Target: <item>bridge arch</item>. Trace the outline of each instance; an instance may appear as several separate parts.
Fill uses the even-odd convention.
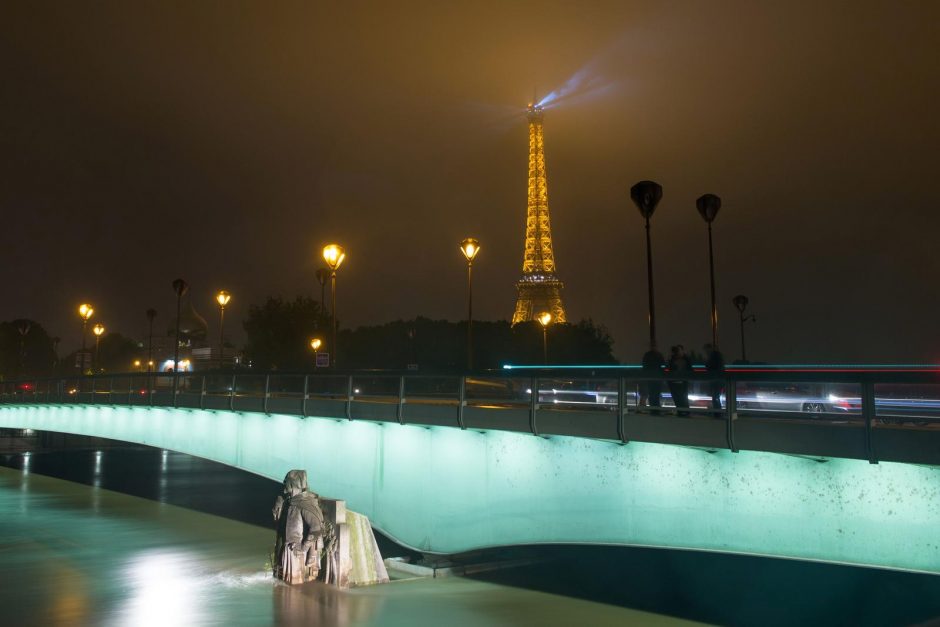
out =
[[[714,450],[641,442],[631,444],[565,436],[538,437],[524,433],[255,413],[192,409],[67,405],[0,406],[0,427],[32,429],[104,437],[178,451],[209,459],[277,480],[293,467],[307,468],[313,490],[346,500],[350,509],[366,514],[377,528],[403,544],[425,552],[452,553],[493,546],[544,543],[574,543],[664,547],[771,556],[893,568],[940,574],[940,542],[936,533],[940,515],[940,467],[846,459],[820,460],[765,452]]]

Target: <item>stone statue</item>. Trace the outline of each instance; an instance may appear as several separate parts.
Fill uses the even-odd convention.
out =
[[[272,511],[277,531],[273,568],[275,576],[291,584],[298,584],[318,579],[322,553],[327,553],[327,569],[333,566],[331,558],[332,550],[333,539],[329,529],[320,506],[318,495],[308,490],[306,470],[290,470],[284,478],[282,493],[277,497]]]

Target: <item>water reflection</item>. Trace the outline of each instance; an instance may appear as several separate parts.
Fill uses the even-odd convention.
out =
[[[367,623],[379,610],[384,600],[382,597],[362,596],[333,588],[317,582],[299,586],[290,586],[279,582],[275,587],[272,598],[274,619],[277,624],[298,625],[329,625],[339,627]]]
[[[345,591],[314,583],[291,587],[273,579],[264,564],[273,540],[273,530],[195,511],[10,468],[0,467],[0,581],[0,607],[4,607],[3,624],[103,625],[220,625],[311,624],[344,626],[361,625],[439,625],[445,615],[450,625],[515,624],[568,625],[578,615],[593,625],[620,625],[638,613],[624,609],[504,586],[458,579],[408,581]],[[102,470],[114,471],[109,459],[102,459]]]
[[[118,617],[118,624],[146,627],[189,622],[206,622],[205,607],[200,598],[206,594],[204,580],[197,575],[199,568],[197,560],[191,554],[164,550],[159,550],[135,555],[121,574],[130,587],[130,597]]]
[[[771,626],[797,623],[878,625],[918,623],[940,615],[940,578],[797,562],[681,552],[618,549],[611,547],[544,547],[543,555],[554,555],[553,565],[498,571],[474,580],[455,578],[396,582],[382,586],[341,591],[314,583],[292,588],[272,579],[265,564],[274,539],[269,524],[271,499],[279,484],[170,451],[142,449],[81,450],[0,455],[0,515],[0,603],[2,624],[97,625],[251,625],[282,624],[365,625],[571,625],[669,624],[675,620],[630,609],[626,606],[699,618],[713,623]],[[54,480],[46,474],[59,474],[73,481]]]

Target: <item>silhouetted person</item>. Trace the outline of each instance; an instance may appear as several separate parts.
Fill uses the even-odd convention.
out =
[[[642,368],[644,375],[654,376],[658,377],[662,374],[662,370],[665,365],[665,361],[663,355],[653,346],[642,356]],[[654,380],[649,380],[645,382],[646,395],[646,402],[649,407],[661,407],[662,380],[656,379]],[[659,414],[659,410],[651,410],[651,413]]]
[[[672,346],[669,360],[667,366],[671,374],[685,377],[691,375],[693,371],[691,362],[682,345]],[[681,416],[687,416],[690,412],[681,410],[689,408],[689,395],[688,397],[689,384],[688,380],[669,380],[668,383],[670,391],[674,404],[677,409],[677,414]]]
[[[707,343],[704,347],[706,356],[705,365],[707,371],[710,377],[722,377],[725,367],[725,362],[723,356],[716,346]],[[709,383],[712,400],[712,409],[722,409],[721,398],[721,394],[723,385],[723,381],[713,381]]]

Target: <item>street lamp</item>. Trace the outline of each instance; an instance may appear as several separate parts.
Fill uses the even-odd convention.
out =
[[[223,334],[224,324],[224,311],[232,296],[225,290],[220,290],[215,297],[220,309],[220,325],[219,354],[218,365],[220,371],[223,366],[224,336]]]
[[[631,198],[645,220],[647,263],[648,295],[648,316],[650,340],[650,348],[654,349],[657,343],[656,338],[653,275],[650,230],[650,220],[663,194],[661,186],[653,181],[642,181],[635,184],[630,190]]]
[[[150,372],[153,365],[153,325],[157,312],[155,309],[151,308],[146,311],[146,313],[149,323],[148,348],[148,372]]]
[[[734,296],[732,301],[735,307],[739,310],[740,316],[740,327],[742,358],[742,362],[747,363],[745,339],[744,326],[746,321],[752,321],[756,322],[756,317],[754,314],[746,315],[744,314],[750,300],[744,295],[739,294],[739,295]]]
[[[342,264],[346,256],[344,248],[336,244],[329,244],[323,248],[322,255],[330,271],[331,287],[331,316],[332,338],[331,365],[335,367],[337,359],[337,330],[336,307],[336,272]]]
[[[310,338],[309,344],[314,353],[314,363],[315,367],[320,367],[317,363],[317,358],[319,353],[319,349],[322,344],[322,340],[318,338]]]
[[[460,249],[467,261],[468,281],[468,313],[467,336],[467,369],[472,371],[473,365],[472,321],[472,263],[480,248],[479,241],[473,238],[467,238],[461,242]]]
[[[173,372],[177,374],[178,370],[179,358],[181,303],[182,296],[188,292],[189,287],[187,282],[182,279],[175,279],[172,284],[174,290],[177,295],[177,312],[175,330],[175,347],[173,367]]]
[[[321,313],[325,311],[325,285],[330,276],[330,271],[326,268],[319,268],[316,272],[316,277],[321,287],[320,309]]]
[[[20,336],[20,375],[25,376],[25,358],[26,354],[25,347],[25,340],[31,329],[31,324],[26,320],[20,322],[17,328]]]
[[[93,370],[97,371],[99,368],[98,364],[99,356],[99,349],[100,339],[105,331],[104,324],[98,323],[93,327],[93,332],[96,337],[95,344],[95,356],[93,366]]]
[[[721,207],[721,200],[717,195],[711,194],[705,194],[697,199],[696,204],[698,212],[706,222],[708,226],[708,244],[710,279],[712,344],[715,350],[718,350],[718,315],[715,292],[715,282],[713,258],[712,223],[716,217]]]
[[[81,362],[80,371],[84,373],[86,342],[86,329],[88,320],[92,317],[94,310],[90,304],[84,303],[79,306],[78,311],[79,315],[82,320],[81,349],[80,360]]]
[[[537,318],[538,322],[541,324],[543,333],[543,364],[548,365],[547,339],[547,330],[553,319],[552,313],[546,311],[539,314]]]

